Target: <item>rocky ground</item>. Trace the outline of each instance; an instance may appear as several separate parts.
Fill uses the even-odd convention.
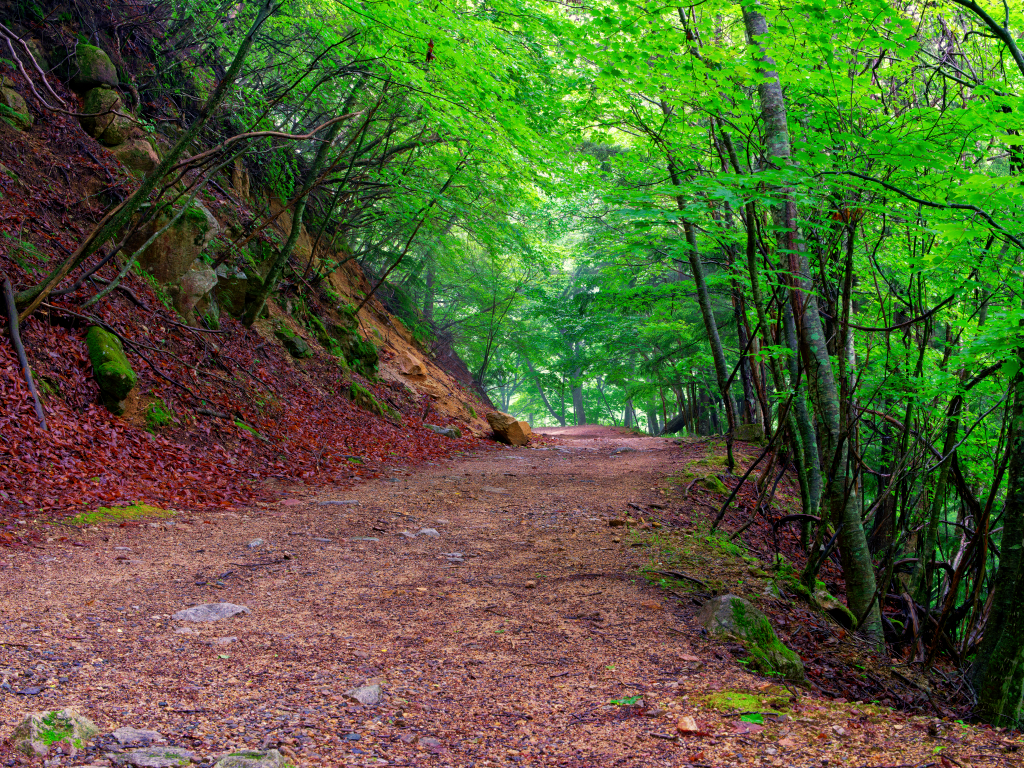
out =
[[[928,717],[903,715],[866,702],[831,702],[750,672],[696,624],[700,590],[669,592],[647,584],[637,571],[652,558],[643,536],[656,534],[663,479],[706,448],[595,428],[542,438],[533,447],[492,449],[362,483],[353,490],[309,489],[251,509],[78,529],[56,526],[37,548],[0,554],[0,626],[1,716],[8,734],[27,712],[74,707],[108,734],[121,726],[151,730],[207,766],[230,749],[279,749],[294,765],[515,766],[979,766],[1019,764],[1018,742],[1008,734]],[[129,751],[109,735],[76,755],[48,756],[48,765],[110,765]],[[175,613],[206,603],[232,603],[248,610],[217,621],[193,622]],[[641,535],[618,525],[628,513],[652,527]],[[28,760],[6,745],[0,757],[10,767]]]

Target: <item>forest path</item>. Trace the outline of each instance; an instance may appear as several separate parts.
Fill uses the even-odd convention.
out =
[[[124,725],[155,730],[208,760],[229,748],[280,746],[300,765],[529,766],[781,765],[790,751],[805,759],[831,753],[842,735],[827,729],[853,716],[805,698],[800,724],[766,725],[763,733],[750,733],[697,701],[706,690],[737,689],[778,696],[765,680],[749,675],[719,646],[707,642],[692,621],[697,600],[675,601],[637,577],[646,552],[608,520],[659,503],[659,481],[705,449],[658,438],[628,439],[613,437],[550,440],[541,448],[488,450],[450,463],[404,470],[345,492],[321,488],[254,510],[87,531],[37,550],[4,555],[0,660],[7,685],[0,708],[8,730],[25,711],[74,706],[108,730]],[[174,611],[210,601],[245,604],[252,613],[201,625],[172,620]],[[384,701],[374,708],[349,702],[343,692],[369,681],[383,683]],[[694,716],[705,734],[670,740],[683,716]],[[109,765],[92,753],[66,763]],[[439,533],[405,538],[425,527]]]

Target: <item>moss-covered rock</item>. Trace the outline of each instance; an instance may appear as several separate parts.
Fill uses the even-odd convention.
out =
[[[70,67],[70,84],[73,89],[82,92],[102,85],[112,87],[118,85],[118,78],[115,67],[109,56],[100,48],[93,46],[79,43],[75,48],[70,57],[68,63]]]
[[[244,313],[245,303],[249,282],[247,273],[239,269],[225,265],[221,265],[216,269],[218,280],[215,292],[218,306],[232,316],[238,318]]]
[[[324,325],[321,342],[326,347],[342,357],[351,369],[367,378],[373,378],[377,373],[379,365],[379,353],[377,347],[370,342],[363,340],[356,330],[356,326],[351,326],[346,323],[336,323],[328,321]]]
[[[91,136],[110,148],[126,143],[133,127],[132,121],[122,114],[123,107],[120,95],[110,87],[101,86],[93,88],[85,94],[83,106],[83,116],[79,119],[83,128]]]
[[[10,740],[16,749],[32,757],[43,757],[56,745],[65,744],[76,750],[82,750],[88,740],[99,734],[99,729],[91,721],[72,709],[64,709],[29,714],[13,731]]]
[[[139,258],[140,265],[162,285],[176,285],[193,266],[196,260],[220,231],[220,225],[209,210],[202,203],[194,202],[189,209],[171,226],[146,248]],[[174,215],[165,212],[133,234],[129,240],[126,250],[137,250],[157,231],[163,229]]]
[[[734,595],[726,595],[706,601],[698,614],[698,621],[711,634],[736,640],[742,644],[750,654],[752,666],[765,674],[778,675],[797,682],[803,681],[805,677],[803,664],[798,655],[779,640],[767,617],[750,602]]]
[[[0,86],[0,116],[6,120],[18,130],[25,131],[32,127],[34,119],[28,108],[26,101],[14,87],[13,82],[4,77]]]
[[[312,352],[307,342],[288,327],[283,327],[275,330],[275,336],[282,344],[292,357],[297,358],[307,358],[312,356]]]
[[[123,165],[135,173],[144,175],[155,168],[159,163],[159,157],[152,145],[144,139],[137,139],[127,141],[119,146],[113,147],[112,152]]]
[[[401,415],[394,409],[387,405],[382,403],[368,390],[358,384],[352,383],[349,389],[349,398],[359,407],[382,417],[397,421],[401,421]]]
[[[99,386],[104,403],[114,414],[123,412],[122,403],[137,383],[137,376],[124,353],[121,343],[118,337],[98,326],[91,326],[86,335],[86,343],[89,356],[93,369],[93,375]]]

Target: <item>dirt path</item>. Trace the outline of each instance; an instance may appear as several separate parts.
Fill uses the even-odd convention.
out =
[[[74,706],[108,730],[124,725],[159,730],[171,742],[209,759],[230,748],[280,746],[300,765],[543,766],[793,765],[833,753],[832,764],[919,763],[932,754],[922,732],[913,754],[871,755],[902,728],[901,721],[803,699],[795,721],[746,729],[697,701],[707,690],[742,689],[767,697],[789,694],[739,667],[730,654],[707,642],[692,621],[696,600],[680,602],[637,580],[645,553],[608,520],[658,501],[658,481],[701,450],[667,440],[588,435],[584,438],[552,440],[544,449],[495,449],[442,466],[426,466],[335,494],[324,489],[251,511],[86,531],[38,550],[4,554],[0,571],[2,714],[7,732],[25,711]],[[179,609],[206,602],[244,603],[252,613],[204,625],[170,620]],[[384,702],[373,708],[349,702],[343,692],[369,681],[383,683]],[[694,716],[704,734],[669,740],[683,716]],[[59,764],[109,765],[100,751]],[[422,528],[435,528],[439,535],[401,536]],[[0,754],[12,766],[18,758],[10,750]]]

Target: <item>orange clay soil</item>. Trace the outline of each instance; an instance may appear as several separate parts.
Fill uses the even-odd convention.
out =
[[[695,625],[698,599],[649,587],[637,573],[651,555],[611,520],[657,503],[664,478],[702,455],[706,447],[588,427],[580,436],[543,437],[539,448],[485,450],[448,463],[401,471],[342,492],[326,487],[296,491],[282,501],[248,510],[73,529],[56,527],[41,548],[0,553],[0,669],[5,677],[0,712],[7,733],[26,711],[74,706],[108,731],[121,726],[154,729],[207,762],[230,748],[280,747],[296,765],[491,766],[978,766],[1018,764],[1017,742],[1005,733],[858,704],[826,701],[750,673]],[[206,625],[173,621],[171,613],[208,601],[245,604],[252,612]],[[382,683],[384,698],[378,706],[362,706],[344,697],[347,690],[370,681]],[[51,765],[111,765],[101,742],[84,753],[55,760]],[[0,765],[27,762],[4,745]],[[742,710],[762,711],[761,723],[740,720]],[[707,695],[745,691],[747,699],[719,695],[714,709]],[[435,529],[439,535],[402,536],[423,528]]]

